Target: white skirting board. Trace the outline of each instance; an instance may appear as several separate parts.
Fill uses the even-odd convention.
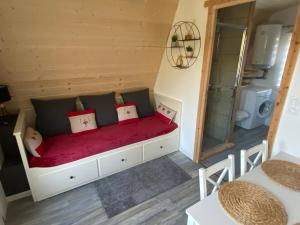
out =
[[[31,196],[31,191],[30,190],[16,194],[6,197],[6,199],[8,203],[14,201],[18,200],[19,199],[25,198],[26,197]]]

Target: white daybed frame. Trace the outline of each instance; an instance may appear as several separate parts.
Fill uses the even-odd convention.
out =
[[[179,150],[180,131],[181,119],[181,111],[182,105],[181,101],[175,99],[155,92],[154,97],[156,105],[160,102],[177,111],[175,121],[178,125],[177,129],[168,134],[159,136],[151,139],[125,146],[102,153],[64,164],[52,167],[42,168],[30,168],[28,163],[27,156],[23,141],[25,131],[28,126],[34,127],[35,116],[33,108],[20,111],[14,131],[14,135],[16,138],[19,149],[34,201],[39,201],[94,181],[118,172],[142,163],[162,156],[170,153]]]

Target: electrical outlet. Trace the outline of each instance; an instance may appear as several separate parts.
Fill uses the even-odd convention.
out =
[[[300,101],[298,97],[296,96],[291,96],[291,98],[288,105],[288,113],[292,115],[299,116],[300,110]]]

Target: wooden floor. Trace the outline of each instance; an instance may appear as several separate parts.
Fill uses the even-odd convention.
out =
[[[6,225],[69,225],[73,224],[80,225],[134,225],[138,224],[149,225],[159,224],[168,225],[185,225],[187,218],[185,214],[185,209],[200,200],[199,199],[198,170],[200,166],[194,163],[181,153],[177,152],[168,156],[188,173],[192,176],[192,179],[183,184],[176,187],[122,213],[112,218],[108,219],[102,206],[94,184],[92,183],[46,200],[36,203],[29,197],[10,203],[8,207],[8,211]]]
[[[233,140],[231,140],[235,145],[235,146],[226,150],[234,150],[247,149],[261,143],[261,141],[267,138],[268,132],[269,127],[264,125],[263,125],[256,128],[248,130],[240,127],[236,126],[235,127],[233,135]],[[204,135],[204,140],[203,147],[204,151],[211,151],[215,149],[215,147],[216,147],[221,145],[225,143],[208,135]]]
[[[268,134],[268,127],[264,125],[250,130],[247,130],[239,127],[235,127],[234,136],[233,143],[234,141],[234,146],[224,151],[205,160],[201,161],[201,163],[204,167],[208,167],[228,157],[229,154],[234,154],[235,156],[235,162],[236,176],[238,177],[240,174],[240,150],[243,149],[248,149],[261,143],[262,143],[262,141],[266,139]]]
[[[208,151],[215,148],[216,147],[223,144],[224,142],[221,141],[215,138],[208,135],[204,134],[203,141],[203,151]]]

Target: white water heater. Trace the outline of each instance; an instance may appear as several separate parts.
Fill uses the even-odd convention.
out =
[[[268,69],[274,66],[276,59],[279,43],[282,29],[282,25],[276,24],[269,24],[265,25],[261,25],[257,26],[254,44],[253,55],[252,60],[252,64],[256,67],[260,69]]]

